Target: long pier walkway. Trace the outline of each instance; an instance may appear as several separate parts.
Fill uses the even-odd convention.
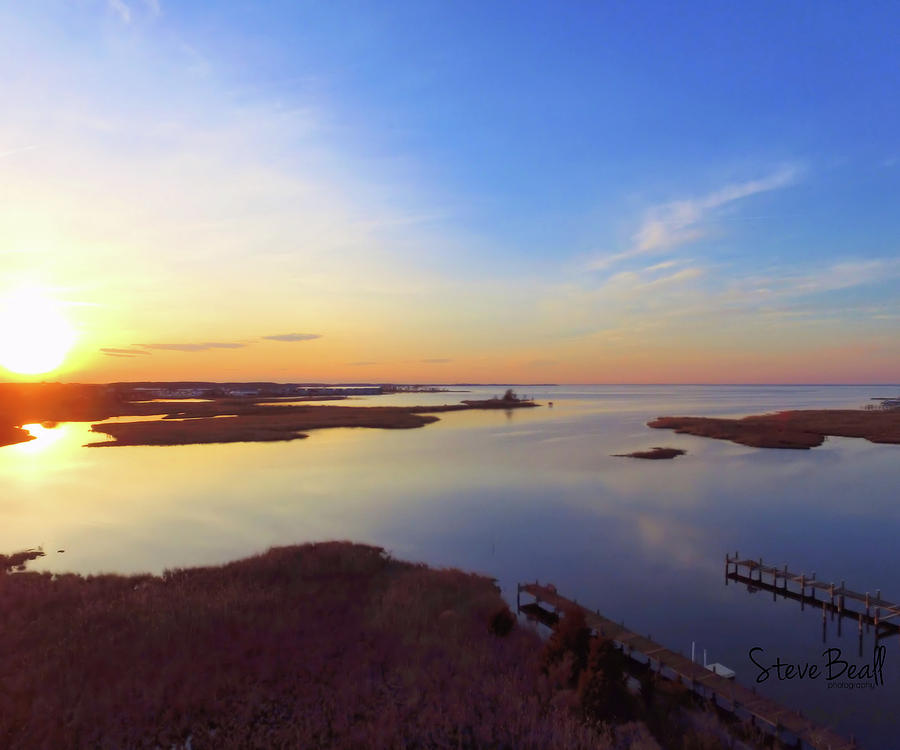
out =
[[[787,708],[768,698],[729,679],[720,676],[692,660],[632,631],[617,623],[558,594],[552,585],[541,585],[536,582],[517,585],[517,607],[520,612],[546,623],[554,621],[560,614],[574,609],[582,612],[588,626],[599,635],[610,639],[619,644],[623,652],[636,661],[647,664],[661,676],[688,686],[691,690],[739,718],[766,727],[785,745],[816,750],[855,750],[856,744],[831,730],[817,725],[798,712]],[[522,604],[521,597],[523,593],[530,595],[535,602]],[[540,607],[541,602],[551,605],[553,612]]]
[[[803,609],[807,606],[821,607],[824,621],[827,612],[838,616],[838,627],[844,618],[857,620],[860,638],[863,632],[863,625],[875,627],[875,640],[900,632],[900,606],[882,598],[880,589],[873,594],[848,589],[844,580],[837,587],[834,582],[817,581],[815,571],[809,574],[790,572],[787,565],[780,567],[764,564],[762,559],[740,559],[737,551],[733,557],[726,553],[725,560],[725,583],[735,581],[756,589],[771,592],[774,599],[780,596],[798,601]],[[858,607],[848,606],[848,603],[862,605]],[[817,597],[817,592],[821,592],[822,598]]]

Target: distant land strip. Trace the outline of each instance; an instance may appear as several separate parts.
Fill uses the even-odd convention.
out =
[[[184,418],[170,415],[159,421],[124,422],[92,425],[92,431],[108,435],[114,440],[88,444],[88,447],[152,445],[161,446],[216,443],[284,441],[305,438],[307,430],[341,427],[361,427],[391,429],[405,429],[421,427],[438,420],[434,413],[475,409],[486,409],[534,407],[534,402],[494,399],[486,401],[467,401],[462,404],[414,407],[342,406],[320,405],[298,406],[249,406],[238,414],[229,414],[235,409],[226,407],[220,415]]]
[[[792,449],[808,449],[822,445],[827,436],[864,438],[874,443],[900,444],[900,410],[797,410],[750,416],[738,419],[698,417],[661,417],[647,423],[650,428],[671,429],[678,433],[724,440],[752,447]]]
[[[0,446],[25,442],[35,439],[22,425],[57,422],[93,422],[91,431],[109,436],[110,440],[88,444],[92,447],[136,445],[172,445],[295,440],[307,437],[304,431],[334,427],[362,427],[396,429],[416,428],[437,421],[436,413],[477,409],[508,409],[536,407],[535,401],[510,397],[466,401],[456,404],[428,406],[341,406],[302,403],[309,401],[342,401],[346,396],[293,396],[290,403],[265,404],[273,395],[265,393],[242,397],[229,396],[194,400],[190,398],[171,400],[134,400],[134,387],[124,393],[115,387],[71,384],[0,385]],[[111,417],[159,417],[159,419],[103,424]]]

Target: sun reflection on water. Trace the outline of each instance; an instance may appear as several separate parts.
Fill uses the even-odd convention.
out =
[[[22,443],[17,444],[11,447],[21,454],[35,454],[43,452],[53,445],[61,440],[65,435],[66,431],[63,425],[52,423],[33,423],[22,425],[35,439]]]

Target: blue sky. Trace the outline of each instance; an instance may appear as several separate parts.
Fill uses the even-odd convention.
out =
[[[691,3],[257,2],[207,3],[157,0],[0,3],[0,72],[7,83],[7,114],[0,128],[0,181],[8,207],[0,222],[0,286],[37,282],[72,306],[83,344],[77,367],[94,377],[129,376],[136,363],[88,356],[102,348],[184,339],[186,317],[198,340],[228,340],[297,330],[316,332],[318,350],[296,346],[283,365],[231,359],[235,373],[260,376],[388,377],[594,381],[803,380],[899,381],[900,177],[900,7],[893,3]],[[172,357],[153,366],[166,373],[218,371],[226,360]]]

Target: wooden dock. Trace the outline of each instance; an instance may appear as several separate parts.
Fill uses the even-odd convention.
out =
[[[854,741],[844,738],[828,728],[820,727],[798,712],[787,708],[729,679],[723,678],[690,659],[628,629],[624,625],[613,621],[558,594],[554,586],[535,583],[517,585],[517,610],[548,624],[566,612],[574,609],[582,612],[588,626],[600,636],[608,638],[620,646],[624,654],[642,664],[646,664],[661,676],[689,687],[692,691],[739,718],[767,729],[785,745],[816,750],[854,750],[857,746]],[[522,604],[521,597],[523,593],[532,596],[535,602]],[[553,611],[540,607],[541,602],[550,605]]]
[[[847,588],[845,580],[838,586],[833,582],[817,581],[815,571],[809,574],[790,572],[787,565],[779,567],[764,564],[762,559],[740,559],[737,552],[733,558],[726,553],[725,562],[725,583],[736,581],[754,589],[771,592],[774,599],[780,596],[800,602],[801,606],[821,607],[824,621],[827,613],[838,616],[839,635],[841,621],[846,618],[857,620],[860,639],[863,632],[863,625],[874,626],[876,643],[883,637],[900,632],[900,606],[882,598],[880,589],[874,595],[869,592],[860,592]],[[847,605],[857,604],[862,606],[856,607]]]

